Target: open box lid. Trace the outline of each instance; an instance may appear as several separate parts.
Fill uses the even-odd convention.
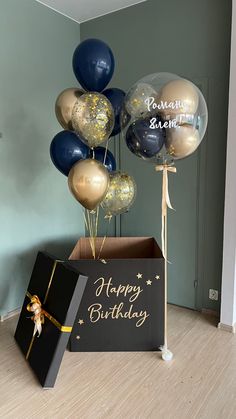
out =
[[[48,388],[53,387],[56,379],[63,355],[67,345],[77,312],[88,278],[80,273],[68,264],[57,260],[46,253],[39,252],[37,256],[21,312],[15,334],[15,338],[19,346],[37,377],[43,387]],[[37,332],[34,336],[34,322],[31,318],[32,312],[29,312],[27,308],[36,294],[42,304],[44,319],[42,326],[42,331],[39,337]]]
[[[164,258],[161,251],[154,237],[107,237],[103,245],[104,237],[97,237],[95,240],[96,255],[103,259],[135,259]],[[68,260],[89,259],[93,259],[89,238],[80,238],[76,244]]]

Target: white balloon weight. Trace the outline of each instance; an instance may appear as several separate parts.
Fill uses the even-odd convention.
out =
[[[164,351],[163,349],[162,355],[162,359],[165,361],[171,361],[173,358],[173,354],[170,350],[166,349]]]
[[[129,149],[136,155],[146,160],[158,162],[168,162],[186,157],[193,153],[199,146],[204,136],[206,130],[208,117],[206,102],[199,88],[190,81],[171,73],[156,73],[147,76],[138,81],[130,90],[126,95],[121,113],[121,124],[123,135]]]

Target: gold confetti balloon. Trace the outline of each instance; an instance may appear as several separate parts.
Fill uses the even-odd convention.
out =
[[[166,150],[169,155],[175,160],[184,158],[190,155],[197,149],[200,144],[201,140],[199,135],[199,131],[191,125],[183,125],[173,129],[173,128],[166,130]]]
[[[147,104],[147,100],[151,97],[153,97],[155,101],[157,97],[157,93],[155,89],[151,85],[147,83],[140,82],[135,85],[127,94],[124,101],[123,108],[121,115],[121,121],[122,127],[125,127],[129,121],[129,119],[138,119],[141,117],[145,117],[149,112]]]
[[[63,128],[67,130],[71,130],[73,129],[71,120],[72,116],[72,111],[75,104],[78,98],[84,94],[84,91],[80,89],[76,88],[67,88],[60,93],[56,100],[55,107],[55,113],[59,123],[60,123]]]
[[[126,173],[116,172],[110,173],[110,181],[108,189],[105,197],[101,203],[101,205],[107,216],[117,215],[128,211],[135,199],[136,195],[136,184],[134,180],[131,176]]]
[[[89,210],[94,210],[97,206],[104,198],[108,189],[109,181],[109,174],[107,170],[104,165],[96,160],[92,159],[87,159],[78,162],[72,166],[68,176],[68,182],[69,188],[71,192],[77,201],[84,207]]]
[[[72,125],[74,130],[84,141],[90,148],[96,147],[108,139],[113,130],[115,118],[113,108],[109,100],[103,95],[99,93],[94,92],[83,94],[76,102],[73,109],[72,114]]]

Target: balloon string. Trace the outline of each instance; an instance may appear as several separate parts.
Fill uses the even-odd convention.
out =
[[[106,240],[108,233],[108,229],[109,231],[110,224],[112,217],[112,215],[111,215],[106,218],[108,218],[108,222],[105,235],[103,238],[102,243],[100,247],[99,253],[97,259],[100,259],[101,258],[101,254]]]
[[[89,235],[89,241],[92,253],[93,258],[95,259],[95,246],[93,234],[92,221],[91,219],[89,210],[86,209],[87,219],[87,223]]]
[[[91,224],[90,214],[88,210],[87,211],[88,224],[89,230],[88,228],[89,234],[89,241],[92,253],[93,258],[94,256],[94,251],[92,239],[92,235]]]
[[[106,143],[105,151],[104,156],[103,164],[104,166],[106,161],[108,148],[109,138]]]
[[[164,221],[163,219],[164,224],[165,236],[165,250],[164,248],[165,253],[164,268],[164,305],[165,303],[164,312],[164,350],[165,352],[168,348],[168,333],[167,314],[167,281],[168,269],[167,262],[168,264],[167,255],[167,250],[168,252],[167,245],[167,210],[166,213],[164,216]],[[164,177],[164,172],[163,175]]]
[[[96,258],[96,243],[97,229],[96,224],[97,226],[97,208],[96,211],[91,212],[91,220],[92,234],[93,252],[93,256],[95,260]]]
[[[85,224],[86,229],[88,232],[88,225],[87,221],[86,216],[83,210],[82,211],[82,212]]]
[[[96,209],[95,225],[95,237],[97,237],[98,229],[99,212],[99,204],[98,207]]]
[[[93,251],[92,244],[90,234],[89,228],[88,221],[84,212],[85,211],[82,211],[85,224],[86,230],[88,231],[89,235],[89,241],[91,249],[92,253]]]
[[[93,251],[93,256],[95,260],[96,258],[96,248],[95,244],[96,230],[96,212],[91,212],[93,213],[89,213],[91,214],[92,222],[91,221],[92,229],[92,235]]]
[[[89,210],[87,210],[88,223],[89,227],[89,234],[91,246],[92,252],[93,258],[94,256],[94,250],[92,238],[92,226],[90,214]]]
[[[89,211],[90,222],[91,236],[93,251],[93,257],[95,260],[95,251],[94,236],[94,228],[93,223],[94,225],[94,220],[93,213],[90,213]]]

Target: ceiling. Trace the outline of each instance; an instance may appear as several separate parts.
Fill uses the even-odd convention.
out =
[[[97,17],[102,16],[115,11],[146,1],[147,0],[82,0],[45,0],[43,1],[39,0],[35,0],[40,3],[45,5],[54,10],[80,23],[90,20]]]

